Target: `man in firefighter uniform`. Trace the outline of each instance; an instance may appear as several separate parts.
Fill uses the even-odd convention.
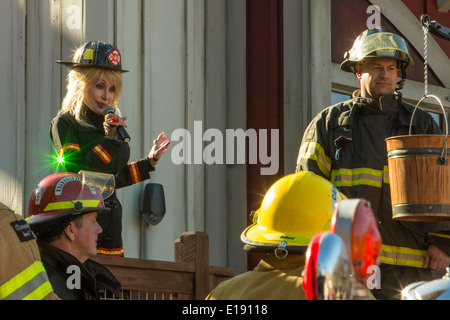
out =
[[[97,254],[97,237],[103,231],[97,221],[97,214],[109,214],[110,208],[106,208],[102,199],[106,189],[109,195],[113,192],[113,187],[99,184],[83,175],[71,173],[55,173],[44,178],[38,185],[31,195],[29,204],[27,221],[36,235],[43,263],[53,288],[58,297],[64,300],[96,300],[105,289],[107,293],[116,294],[120,288],[120,284],[108,269],[96,262],[89,259]]]
[[[305,262],[305,253],[311,240],[315,234],[330,230],[335,204],[344,198],[332,184],[327,180],[310,172],[301,172],[301,173],[289,175],[278,180],[267,192],[260,207],[253,215],[253,223],[240,234],[246,251],[267,253],[254,270],[238,275],[221,283],[207,296],[206,300],[307,300],[302,287],[302,273]]]
[[[377,218],[382,239],[382,245],[380,257],[381,267],[381,289],[372,292],[379,299],[400,299],[400,290],[408,284],[417,281],[432,279],[432,269],[441,270],[448,266],[450,259],[450,239],[447,226],[440,230],[429,223],[398,221],[392,220],[389,179],[385,139],[392,136],[405,135],[409,133],[410,121],[414,107],[402,101],[402,95],[397,91],[402,88],[406,78],[406,69],[412,61],[406,41],[398,35],[381,28],[364,31],[359,35],[350,51],[345,54],[345,61],[340,65],[343,71],[354,73],[360,82],[360,89],[354,92],[352,99],[327,108],[318,114],[309,125],[304,134],[297,160],[297,171],[311,171],[329,180],[343,193],[349,198],[362,198],[369,201]],[[440,134],[440,129],[429,114],[417,108],[412,129],[413,134]]]
[[[0,300],[42,300],[57,299],[50,283],[45,269],[42,263],[35,237],[26,221],[20,216],[16,214],[9,208],[0,202]]]

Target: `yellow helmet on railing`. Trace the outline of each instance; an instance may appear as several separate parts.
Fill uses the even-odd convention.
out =
[[[266,194],[259,209],[253,215],[253,224],[244,230],[240,238],[245,244],[245,249],[255,251],[263,251],[267,252],[277,248],[284,243],[287,250],[293,250],[302,251],[306,250],[311,239],[315,234],[329,230],[335,206],[339,201],[345,198],[331,182],[311,172],[304,171],[286,176],[273,184]]]

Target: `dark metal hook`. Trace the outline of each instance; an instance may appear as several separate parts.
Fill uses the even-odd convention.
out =
[[[436,21],[431,21],[430,17],[426,14],[423,14],[421,18],[421,22],[423,26],[427,27],[428,25],[430,33],[434,35],[444,39],[450,41],[450,28],[448,28],[440,24]]]

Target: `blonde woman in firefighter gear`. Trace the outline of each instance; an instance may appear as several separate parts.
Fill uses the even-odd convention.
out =
[[[27,221],[33,231],[36,235],[43,264],[47,271],[50,282],[55,292],[61,300],[98,300],[104,290],[111,295],[117,293],[121,286],[119,282],[107,268],[89,258],[97,255],[97,239],[102,230],[97,221],[98,216],[110,214],[110,208],[105,207],[103,199],[105,192],[105,184],[95,184],[93,180],[79,174],[69,173],[54,173],[41,180],[30,197]],[[108,195],[112,193],[110,185]]]
[[[0,300],[52,300],[57,298],[49,281],[47,273],[42,262],[36,241],[36,237],[31,231],[30,227],[22,217],[16,214],[4,204],[0,203]]]
[[[150,172],[154,171],[159,159],[166,151],[170,143],[163,132],[153,141],[153,145],[145,158],[129,163],[130,149],[125,128],[126,117],[121,117],[118,103],[122,88],[122,73],[128,71],[122,69],[122,60],[118,47],[99,41],[90,41],[79,47],[74,56],[72,62],[56,61],[70,68],[67,84],[67,93],[62,103],[61,109],[58,114],[53,120],[50,127],[51,138],[58,151],[61,166],[64,171],[77,173],[81,170],[86,170],[114,174],[116,178],[116,188],[122,188],[145,180],[150,178]],[[121,205],[115,194],[104,203],[111,209],[111,214],[100,218],[99,222],[103,230],[98,242],[98,254],[117,256],[124,256],[122,237],[122,210]]]
[[[317,115],[308,126],[304,134],[297,160],[297,171],[311,171],[331,181],[344,194],[349,198],[363,198],[369,201],[378,221],[382,240],[380,259],[381,288],[371,291],[377,299],[401,299],[401,289],[413,282],[433,279],[432,270],[442,270],[450,264],[450,247],[449,226],[441,224],[442,228],[431,223],[398,221],[392,219],[392,213],[386,148],[385,139],[392,136],[408,135],[411,117],[414,107],[404,102],[399,91],[403,86],[406,78],[406,69],[412,61],[406,41],[398,35],[381,28],[364,31],[359,35],[350,51],[345,54],[345,60],[341,65],[342,71],[354,73],[360,82],[360,88],[353,93],[352,99],[327,108]],[[441,134],[440,129],[429,114],[417,108],[413,129],[413,134]]]
[[[207,297],[206,300],[306,300],[306,295],[303,289],[302,273],[305,262],[305,254],[311,239],[318,233],[325,232],[330,230],[334,209],[337,203],[345,198],[329,181],[310,172],[299,172],[282,178],[272,185],[266,194],[259,209],[252,215],[253,223],[241,233],[241,237],[245,251],[268,253],[253,270],[239,275],[220,283]]]

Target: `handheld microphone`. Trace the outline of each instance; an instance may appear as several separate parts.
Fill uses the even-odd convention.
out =
[[[123,126],[117,126],[117,131],[120,138],[125,142],[129,142],[131,139],[127,132]],[[103,111],[103,115],[105,116],[108,114],[115,114],[115,112],[114,108],[110,106],[106,106]]]

